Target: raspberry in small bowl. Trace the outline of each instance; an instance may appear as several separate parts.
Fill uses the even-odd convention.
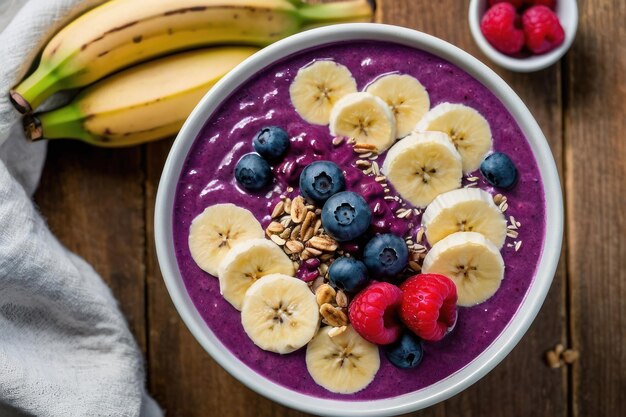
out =
[[[469,8],[469,22],[472,36],[483,53],[492,61],[502,67],[517,72],[534,72],[554,64],[567,52],[574,39],[578,23],[578,8],[575,0],[471,0]]]

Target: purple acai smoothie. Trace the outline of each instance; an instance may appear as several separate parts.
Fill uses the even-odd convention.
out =
[[[538,167],[529,145],[514,119],[499,100],[484,86],[453,64],[425,52],[397,44],[373,42],[352,42],[332,44],[299,53],[270,66],[242,84],[209,118],[188,154],[176,190],[173,224],[176,254],[180,271],[189,294],[208,326],[228,350],[246,365],[268,379],[295,391],[323,398],[350,400],[384,399],[416,391],[448,377],[470,363],[497,338],[516,313],[534,277],[543,246],[545,230],[544,192]],[[478,172],[468,175],[478,177],[478,187],[493,194],[502,193],[508,198],[506,217],[513,216],[521,225],[517,239],[507,239],[502,251],[505,267],[505,276],[500,288],[492,298],[474,307],[459,307],[457,324],[452,333],[438,343],[424,343],[424,361],[415,369],[405,370],[394,367],[381,352],[381,366],[373,382],[362,391],[349,395],[334,394],[316,384],[310,376],[305,363],[305,347],[291,354],[279,355],[261,350],[248,338],[241,324],[240,313],[221,297],[218,280],[200,269],[192,259],[188,245],[189,229],[192,220],[208,206],[218,203],[232,203],[250,210],[265,228],[269,224],[271,209],[282,195],[299,196],[298,181],[301,170],[314,160],[332,160],[344,169],[348,190],[360,193],[369,202],[373,215],[373,231],[390,232],[403,236],[420,226],[420,216],[400,220],[393,215],[399,206],[396,201],[385,199],[382,186],[355,166],[357,157],[347,143],[334,147],[328,127],[311,125],[300,117],[290,102],[289,87],[299,69],[317,59],[331,59],[346,66],[352,73],[360,90],[382,74],[396,72],[412,75],[424,85],[430,96],[431,107],[443,102],[461,103],[476,109],[488,120],[493,136],[493,150],[507,153],[519,169],[518,183],[512,190],[494,190]],[[274,167],[275,183],[272,189],[257,194],[242,190],[234,179],[234,166],[242,155],[253,151],[252,138],[261,128],[274,125],[283,127],[292,138],[287,157]],[[384,160],[384,154],[377,159],[381,167]]]

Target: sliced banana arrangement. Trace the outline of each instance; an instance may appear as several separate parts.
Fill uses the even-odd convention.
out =
[[[366,87],[366,91],[384,100],[391,109],[396,121],[396,137],[401,138],[409,134],[420,120],[430,108],[430,98],[424,86],[415,78],[409,75],[403,74],[388,74],[380,77]]]
[[[452,144],[448,136],[441,132],[415,132],[397,142],[388,152],[382,168],[383,172],[402,197],[417,207],[425,207],[440,194],[461,187],[462,165],[461,157]]]
[[[332,109],[330,117],[330,131],[333,136],[344,136],[352,139],[358,144],[367,144],[372,145],[377,153],[381,153],[391,146],[396,138],[396,122],[391,108],[380,98],[368,92],[358,92],[349,94],[340,99]]]
[[[226,256],[220,266],[218,274],[221,294],[235,309],[240,310],[247,290],[255,281],[264,276],[277,273],[290,276],[294,275],[295,271],[292,262],[280,247],[271,241],[262,238],[260,239],[253,239],[235,246]]]
[[[490,127],[487,121],[479,112],[472,108],[461,104],[441,103],[429,111],[415,127],[415,131],[438,131],[446,133],[455,145],[463,160],[463,172],[466,173],[474,171],[479,168],[480,164],[492,145],[492,136]]]
[[[338,269],[337,246],[314,246],[313,234],[320,230],[327,233],[333,221],[323,216],[327,204],[320,208],[322,220],[315,220],[318,212],[306,205],[302,196],[294,197],[289,190],[272,212],[273,223],[267,228],[286,233],[266,238],[262,226],[250,211],[232,204],[218,204],[208,207],[192,221],[189,233],[189,247],[194,261],[205,271],[218,277],[221,296],[240,312],[241,326],[252,342],[262,350],[286,355],[306,346],[306,367],[315,383],[334,393],[351,394],[365,389],[374,379],[381,365],[381,353],[394,366],[404,369],[417,367],[424,353],[421,342],[440,340],[457,321],[457,306],[470,307],[484,302],[495,294],[504,278],[505,264],[500,250],[508,237],[515,237],[520,223],[511,215],[508,221],[504,215],[506,198],[471,186],[479,185],[479,177],[467,178],[473,184],[461,189],[464,174],[477,169],[492,146],[491,130],[486,120],[475,110],[462,104],[442,103],[431,109],[429,93],[419,80],[407,74],[389,73],[376,78],[361,92],[357,92],[357,83],[347,67],[330,60],[319,60],[300,69],[290,86],[289,93],[297,113],[310,124],[328,125],[331,136],[349,138],[360,158],[356,166],[369,166],[376,182],[389,182],[385,197],[399,203],[403,208],[394,211],[399,220],[407,211],[421,216],[421,230],[415,239],[423,244],[422,235],[429,245],[411,244],[408,236],[391,235],[389,246],[369,256],[366,248],[362,258],[343,263],[348,272]],[[402,265],[398,277],[406,280],[399,286],[367,281],[378,280],[367,260],[397,256],[399,247],[414,251],[422,257],[421,273],[407,278]],[[264,128],[253,141],[258,159],[266,158],[265,167],[277,160],[269,151],[274,146],[281,158],[287,154],[289,136],[281,127]],[[327,186],[344,175],[339,166],[314,178],[320,187]],[[284,214],[304,229],[315,225],[309,238],[299,241],[304,231],[285,230]],[[419,314],[434,308],[442,315],[414,320]],[[379,156],[385,156],[379,171],[372,165]],[[410,271],[420,271],[418,261],[410,261]],[[447,317],[443,331],[435,328],[443,316]],[[358,211],[346,202],[346,210]],[[371,242],[380,237],[367,235]],[[367,340],[376,340],[382,348],[372,343]],[[338,147],[344,140],[333,141]]]
[[[372,382],[380,366],[380,357],[377,345],[370,343],[358,334],[349,324],[344,332],[331,337],[329,333],[333,327],[328,326],[322,328],[308,345],[306,352],[306,362],[308,371],[316,383],[330,391],[343,394],[349,394],[362,390]]]
[[[217,278],[220,264],[231,248],[250,239],[259,239],[264,237],[264,232],[261,225],[250,211],[230,203],[213,205],[208,207],[192,221],[188,240],[191,256],[199,267]]]
[[[457,232],[446,237],[435,244],[425,257],[422,268],[423,273],[438,273],[451,279],[457,287],[458,301],[459,306],[472,306],[483,302],[495,294],[503,280],[505,265],[499,249],[482,234],[474,232]]]
[[[244,296],[241,313],[241,320],[244,330],[253,342],[261,349],[281,354],[286,354],[294,351],[306,345],[313,337],[318,330],[319,322],[319,307],[314,295],[304,281],[282,274],[271,274],[258,279],[249,287]]]
[[[290,99],[296,110],[303,119],[310,123],[318,125],[325,125],[329,123],[331,111],[336,103],[344,96],[357,91],[356,82],[348,68],[333,61],[327,60],[320,60],[300,69],[290,87]]]
[[[441,194],[434,199],[428,206],[423,215],[422,222],[428,242],[432,246],[450,234],[461,231],[480,233],[486,237],[499,249],[503,246],[507,233],[507,222],[503,214],[495,204],[491,195],[483,190],[475,188],[462,188]]]

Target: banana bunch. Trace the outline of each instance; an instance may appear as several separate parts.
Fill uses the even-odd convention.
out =
[[[27,114],[24,123],[27,136],[34,140],[44,138],[72,138],[103,146],[125,146],[161,138],[175,134],[196,103],[220,77],[260,48],[280,39],[309,28],[336,23],[370,21],[375,9],[375,0],[350,0],[321,4],[309,4],[301,0],[154,0],[147,2],[136,0],[110,0],[80,16],[61,30],[48,42],[34,71],[10,92],[10,99],[18,111]],[[89,86],[64,107],[49,114],[29,115],[45,100],[58,91]],[[212,48],[184,54],[180,52],[201,47]]]
[[[181,53],[141,64],[111,76],[83,90],[68,104],[52,111],[34,115],[25,115],[23,119],[24,128],[27,136],[30,140],[64,138],[76,138],[91,144],[106,147],[129,146],[174,135],[178,132],[187,117],[199,101],[219,79],[241,62],[259,49],[249,47],[216,47]]]

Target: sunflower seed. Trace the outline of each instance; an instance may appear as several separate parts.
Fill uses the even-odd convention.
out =
[[[368,168],[372,165],[370,161],[360,159],[355,162],[356,166],[360,168]]]
[[[424,233],[424,229],[422,228],[420,228],[417,233],[415,238],[416,242],[422,242]]]
[[[314,235],[315,234],[315,230],[309,227],[307,231],[303,235],[301,240],[304,242],[306,242],[311,239]]]
[[[334,327],[328,331],[328,336],[332,338],[337,336],[343,333],[347,330],[347,326],[341,326],[339,327]]]
[[[348,305],[348,299],[346,293],[341,290],[339,290],[336,294],[335,300],[337,305],[340,307],[347,307]]]
[[[372,161],[372,167],[373,173],[375,176],[379,176],[380,174],[380,168],[378,163],[374,161]]]
[[[340,137],[336,137],[332,140],[332,144],[335,146],[338,146],[344,142],[345,138],[346,137],[341,136]]]
[[[314,234],[317,234],[321,227],[321,219],[318,219],[315,224],[314,227]]]
[[[271,215],[272,218],[277,218],[283,214],[284,208],[284,202],[282,201],[280,201],[274,208]]]
[[[269,235],[274,234],[278,234],[282,233],[285,228],[282,224],[274,221],[268,225],[266,231]]]
[[[406,210],[396,217],[402,219],[407,218],[413,214],[413,211],[409,209],[404,209]]]
[[[291,232],[289,238],[292,240],[296,240],[299,236],[301,228],[301,225],[296,225]]]
[[[320,275],[311,283],[311,290],[312,290],[314,294],[320,286],[324,284],[324,277]]]
[[[409,261],[409,263],[408,264],[410,269],[415,272],[419,272],[421,271],[421,267],[417,262],[413,261]]]
[[[521,247],[522,243],[521,239],[520,241],[515,242],[515,250],[517,253]]]
[[[376,178],[375,176],[375,181],[378,182],[382,182],[386,181],[387,178],[384,176],[377,176]]]
[[[292,229],[290,228],[286,228],[283,232],[278,235],[283,239],[288,239],[290,237]]]
[[[308,253],[309,255],[309,257],[317,257],[321,255],[322,253],[322,251],[312,247],[307,247],[304,251],[303,253]]]
[[[290,198],[286,198],[284,202],[284,213],[289,215],[291,212],[292,201]]]
[[[286,241],[282,238],[277,235],[272,235],[270,238],[273,242],[280,246],[281,246],[285,245]]]

